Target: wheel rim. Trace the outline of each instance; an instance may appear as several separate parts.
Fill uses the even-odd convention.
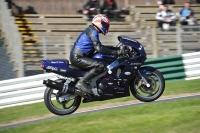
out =
[[[49,96],[48,94],[48,99],[50,104],[52,107],[53,108],[58,111],[70,112],[74,110],[77,107],[75,106],[74,106],[76,102],[77,99],[78,98],[72,95],[66,94],[62,92],[57,91],[59,90],[51,89],[49,93],[51,94]],[[67,100],[60,101],[60,98],[65,97],[63,96],[67,97],[71,97],[69,101]]]
[[[140,97],[147,98],[154,98],[158,96],[160,94],[161,90],[161,80],[157,74],[155,72],[147,71],[146,73],[147,75],[146,81],[147,79],[147,81],[150,85],[149,89],[147,86],[146,88],[146,86],[141,78],[142,77],[137,78],[134,83],[134,87],[136,92]]]

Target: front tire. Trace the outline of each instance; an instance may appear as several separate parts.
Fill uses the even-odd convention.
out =
[[[146,86],[147,85],[142,84],[142,79],[141,77],[137,77],[134,81],[134,82],[131,83],[130,88],[132,95],[137,99],[144,102],[149,102],[153,101],[157,99],[163,94],[165,87],[165,81],[163,75],[156,69],[148,69],[146,70],[147,78],[146,77],[147,82],[151,85],[148,89]]]
[[[72,113],[77,110],[80,105],[81,101],[81,97],[80,96],[76,96],[69,94],[64,93],[60,91],[56,90],[52,88],[46,88],[44,95],[44,102],[45,104],[48,109],[48,110],[57,115],[67,115]],[[68,97],[68,100],[63,99],[61,98],[65,98],[67,99]]]

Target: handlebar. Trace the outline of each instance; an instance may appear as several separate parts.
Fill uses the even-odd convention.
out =
[[[138,52],[135,48],[128,46],[121,44],[123,45],[117,46],[121,49],[119,50],[123,50],[125,52],[123,54],[118,56],[118,58],[123,58],[137,56],[138,54]]]

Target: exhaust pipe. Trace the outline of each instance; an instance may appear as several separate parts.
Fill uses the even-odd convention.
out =
[[[49,79],[47,80],[43,80],[43,84],[44,84],[48,87],[61,91],[65,92],[66,93],[74,95],[75,93],[75,87],[69,84],[66,85],[66,84],[56,82]]]

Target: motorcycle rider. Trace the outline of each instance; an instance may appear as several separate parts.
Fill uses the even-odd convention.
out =
[[[89,72],[84,75],[77,83],[77,84],[74,86],[80,90],[85,91],[83,92],[93,94],[92,90],[88,88],[87,82],[89,81],[96,76],[106,71],[106,65],[104,61],[103,60],[93,59],[92,56],[93,55],[95,51],[102,54],[113,55],[119,55],[124,53],[123,49],[112,48],[102,45],[99,39],[99,33],[101,33],[105,35],[107,34],[109,29],[110,23],[109,19],[105,15],[101,14],[95,15],[92,21],[92,24],[90,25],[80,34],[71,50],[70,55],[70,60],[72,64],[73,65],[82,69],[86,69],[87,71],[89,68]]]

